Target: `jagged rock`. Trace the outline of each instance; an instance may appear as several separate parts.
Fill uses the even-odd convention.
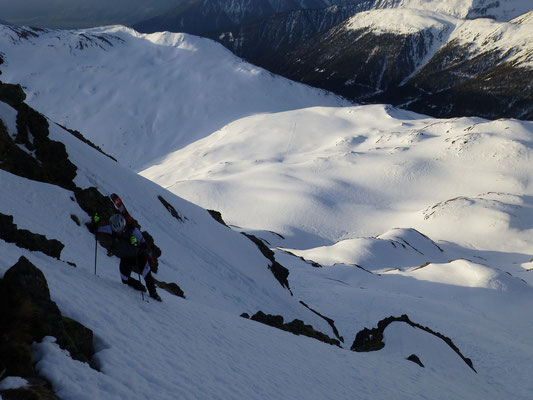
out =
[[[160,201],[164,206],[170,213],[172,216],[181,222],[183,222],[183,220],[182,218],[173,206],[161,196],[159,194],[158,198]]]
[[[269,267],[275,277],[280,283],[284,287],[290,291],[290,288],[288,280],[289,271],[275,260],[274,252],[267,247],[260,239],[253,235],[245,233],[241,233],[255,243],[261,252],[265,257],[271,261],[271,265]]]
[[[94,367],[90,361],[94,351],[92,343],[92,331],[75,321],[63,318],[55,302],[51,301],[48,285],[43,273],[25,258],[21,257],[15,265],[7,270],[0,282],[0,337],[0,359],[4,362],[6,376],[19,376],[25,378],[33,378],[37,377],[33,367],[31,346],[33,342],[40,342],[46,336],[52,336],[56,338],[59,346],[69,352],[73,358],[85,362]]]
[[[335,324],[334,320],[323,315],[317,311],[308,306],[305,302],[301,301],[300,300],[300,304],[301,304],[308,309],[317,315],[322,318],[329,324],[333,331],[335,335],[340,341],[344,343],[344,337],[340,336]]]
[[[209,213],[216,221],[225,226],[228,227],[228,226],[225,222],[222,217],[222,215],[219,211],[213,210],[207,210]]]
[[[279,329],[283,329],[283,325],[284,321],[283,317],[279,315],[276,315],[266,314],[261,311],[259,311],[250,318],[253,320]]]
[[[340,347],[340,342],[337,340],[329,337],[321,332],[317,331],[310,325],[306,325],[303,321],[296,319],[288,323],[284,323],[283,317],[279,315],[266,314],[261,311],[259,311],[250,318],[253,320],[297,335],[301,335],[316,339],[325,343]]]
[[[94,187],[90,187],[85,189],[76,188],[74,192],[76,200],[80,207],[91,217],[98,213],[103,223],[108,221],[111,216],[116,212],[113,204],[109,197],[103,195]]]
[[[15,85],[4,83],[0,81],[0,100],[12,106],[19,106],[23,103],[26,98],[26,96],[20,84]]]
[[[45,181],[43,174],[38,161],[29,154],[16,145],[12,138],[8,133],[6,127],[0,119],[0,168],[13,174],[33,180],[43,182]]]
[[[99,152],[104,155],[116,162],[117,162],[117,159],[106,153],[98,146],[94,144],[94,143],[83,136],[80,131],[70,129],[62,125],[58,124],[56,124],[74,136],[81,141],[85,143]]]
[[[351,347],[351,351],[362,352],[376,351],[385,347],[385,343],[383,341],[383,334],[388,325],[394,322],[403,322],[415,328],[417,328],[429,333],[439,338],[445,342],[473,371],[477,373],[471,360],[463,355],[451,339],[438,332],[436,332],[429,328],[411,321],[407,315],[403,314],[402,316],[398,317],[391,316],[378,322],[377,327],[372,329],[365,328],[357,333],[354,341]]]
[[[413,354],[408,357],[407,356],[407,360],[411,361],[417,364],[423,368],[425,368],[424,364],[422,363],[420,359],[416,354]]]
[[[18,229],[17,225],[13,223],[13,216],[7,215],[0,213],[0,238],[9,243],[14,243],[19,247],[27,249],[31,251],[39,251],[49,256],[59,259],[64,246],[60,241],[53,239],[47,239],[44,235],[33,233],[27,230],[22,229]]]
[[[94,354],[94,348],[93,341],[94,337],[92,331],[80,323],[68,317],[62,317],[64,329],[67,339],[66,349],[70,352],[72,358],[85,362],[89,364],[96,369],[91,360]]]
[[[169,283],[161,281],[160,281],[154,278],[154,280],[158,287],[176,296],[180,297],[185,298],[184,292],[183,291],[177,284],[173,282]]]
[[[28,106],[24,102],[14,106],[17,111],[17,134],[14,141],[8,133],[4,124],[0,122],[0,168],[22,177],[59,186],[72,191],[76,187],[73,181],[77,173],[77,167],[69,161],[64,143],[49,140],[48,122],[45,117]],[[30,153],[25,151],[20,147],[25,147]]]

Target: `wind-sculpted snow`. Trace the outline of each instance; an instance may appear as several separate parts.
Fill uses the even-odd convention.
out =
[[[443,261],[448,261],[451,256],[446,254],[435,242],[415,230],[409,229],[395,229],[373,238],[365,238],[345,239],[331,246],[319,247],[307,250],[283,249],[304,259],[314,261],[325,266],[331,266],[336,264],[355,265],[369,271],[380,271],[390,269],[401,269],[417,267],[430,262]]]
[[[284,113],[253,116],[235,122],[168,157],[162,164],[143,171],[143,175],[207,208],[219,210],[227,223],[246,228],[270,230],[281,234],[285,239],[272,238],[272,244],[301,249],[331,244],[349,238],[376,236],[397,227],[413,227],[434,240],[447,240],[487,248],[528,251],[529,231],[532,227],[530,211],[531,179],[530,161],[533,145],[533,128],[531,123],[510,120],[488,121],[477,119],[436,120],[382,105],[344,108],[316,108]],[[476,198],[487,193],[495,200],[476,208],[475,203],[455,202],[458,213],[444,214],[447,208],[436,207],[432,216],[431,207],[458,197]],[[303,239],[302,231],[316,240]],[[507,234],[518,241],[502,240]],[[508,202],[524,207],[501,206]],[[505,225],[503,217],[516,221]]]

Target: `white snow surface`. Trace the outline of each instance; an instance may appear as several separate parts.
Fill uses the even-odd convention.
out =
[[[433,11],[453,16],[464,19],[469,18],[488,17],[493,18],[499,21],[507,21],[532,10],[533,6],[530,0],[500,0],[496,1],[490,0],[378,0],[374,3],[373,7],[377,9],[400,8]]]
[[[327,106],[348,104],[336,96],[273,75],[238,58],[219,44],[207,39],[185,34],[164,32],[144,35],[122,26],[114,26],[73,31],[53,30],[28,30],[0,25],[0,46],[4,59],[2,81],[19,83],[26,89],[27,103],[68,128],[78,130],[124,164],[136,169],[153,164],[170,152],[206,136],[232,121],[255,113],[276,112],[318,105]]]

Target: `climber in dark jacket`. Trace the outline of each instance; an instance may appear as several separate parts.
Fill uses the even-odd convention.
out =
[[[150,296],[156,300],[162,301],[156,290],[154,279],[151,274],[150,266],[148,262],[150,255],[144,237],[137,227],[130,224],[126,224],[125,218],[120,214],[114,214],[109,220],[109,225],[94,227],[94,233],[101,233],[110,235],[112,239],[111,248],[111,252],[115,255],[120,258],[120,273],[122,282],[132,287],[137,290],[147,291],[140,281],[130,277],[132,270],[134,270],[143,276]]]

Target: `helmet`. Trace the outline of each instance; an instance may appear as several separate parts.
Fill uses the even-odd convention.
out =
[[[126,225],[126,222],[124,217],[120,214],[114,214],[109,220],[109,224],[113,232],[119,232],[123,231]]]

